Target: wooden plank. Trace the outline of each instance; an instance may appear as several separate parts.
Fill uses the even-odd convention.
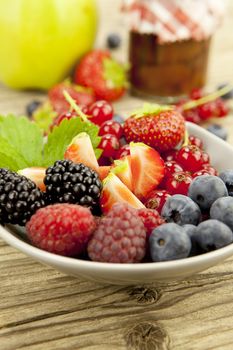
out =
[[[63,275],[47,266],[43,266],[10,247],[0,240],[0,350],[39,350],[43,349],[86,350],[155,350],[231,350],[233,335],[233,301],[232,297],[233,273],[233,257],[218,265],[188,280],[160,285],[156,284],[131,287],[101,285]],[[223,26],[214,39],[209,74],[209,84],[211,88],[221,81],[233,81],[232,60],[233,56],[232,27],[233,3],[230,3],[229,15]],[[123,50],[115,55],[125,59],[127,43],[121,16],[117,15],[118,1],[100,0],[102,20],[97,45],[103,47],[107,31],[119,31],[123,37]],[[25,105],[34,98],[44,99],[44,94],[12,91],[4,87],[0,87],[0,113],[24,113]],[[143,101],[128,97],[116,104],[116,110],[126,112],[138,106]],[[220,120],[228,129],[230,135],[229,142],[233,143],[232,117]]]

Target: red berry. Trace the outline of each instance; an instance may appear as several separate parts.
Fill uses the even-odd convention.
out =
[[[224,117],[229,114],[229,109],[224,101],[220,98],[216,100],[215,103],[214,115],[217,117],[222,118],[220,117]]]
[[[203,151],[202,152],[202,164],[204,165],[205,164],[209,164],[210,162],[210,157],[208,153]]]
[[[196,146],[201,149],[203,149],[203,144],[202,140],[197,137],[193,135],[190,135],[189,138],[189,144]]]
[[[168,161],[172,161],[176,159],[177,151],[173,149],[162,153],[161,156],[165,162]]]
[[[142,208],[143,209],[138,209],[137,212],[138,215],[142,220],[146,229],[147,239],[149,238],[151,234],[153,229],[165,223],[165,220],[159,215],[158,211],[154,209]]]
[[[190,94],[190,98],[193,100],[196,100],[201,98],[203,95],[202,90],[198,88],[194,88],[194,90],[193,88]]]
[[[118,263],[138,263],[144,258],[146,250],[146,231],[142,219],[137,214],[137,210],[133,208],[125,203],[116,203],[105,217],[101,218],[97,228],[88,244],[88,253],[91,260],[103,262]]]
[[[146,207],[152,209],[156,209],[160,215],[162,210],[162,209],[168,197],[170,197],[170,194],[165,190],[154,190],[150,192],[146,199],[145,203],[144,203]]]
[[[94,217],[89,209],[75,204],[54,204],[40,209],[34,214],[26,225],[27,233],[33,244],[40,248],[53,253],[61,255],[70,256],[78,255],[84,251],[91,236],[96,227],[96,222]]]
[[[68,119],[68,120],[72,118],[77,117],[77,112],[73,111],[69,112],[65,112],[59,115],[54,119],[52,124],[50,128],[50,130],[52,130],[54,126],[58,126],[64,119]]]
[[[197,147],[192,145],[188,145],[183,147],[178,151],[176,158],[177,162],[182,166],[185,171],[194,172],[195,172],[202,168],[203,162],[204,162],[203,157],[203,152]]]
[[[193,179],[194,178],[198,176],[207,175],[212,175],[211,171],[210,171],[207,169],[203,169],[205,168],[201,169],[196,172],[192,174]]]
[[[99,133],[100,136],[107,134],[115,135],[118,139],[120,139],[123,133],[123,129],[120,123],[117,122],[113,120],[108,120],[105,122],[100,126]]]
[[[209,164],[204,164],[203,167],[203,169],[208,171],[210,175],[218,176],[218,172],[214,167]]]
[[[109,134],[107,134],[102,136],[101,141],[98,147],[103,150],[102,157],[112,158],[115,159],[118,151],[120,147],[120,145],[119,141],[116,136]]]
[[[210,102],[209,102],[207,103],[206,103],[197,107],[199,116],[201,119],[202,120],[206,120],[210,118],[214,115],[214,103]]]
[[[111,120],[113,116],[113,109],[112,105],[108,102],[104,100],[94,102],[92,105],[89,106],[87,115],[90,115],[90,121],[100,126],[102,124],[106,121],[109,120]]]
[[[124,157],[130,155],[130,148],[129,144],[124,144],[126,145],[121,146],[117,153],[117,154],[116,158],[119,159]]]
[[[190,184],[192,181],[193,180],[191,175],[187,172],[182,172],[178,173],[174,173],[168,180],[166,184],[166,190],[172,195],[176,194],[180,194],[187,195]]]
[[[166,186],[166,182],[170,176],[174,173],[183,171],[183,168],[175,161],[168,161],[164,163],[165,169],[164,177],[162,181],[159,186],[161,188],[165,188]]]
[[[191,122],[196,124],[200,124],[201,123],[201,119],[197,111],[197,109],[189,109],[191,110],[186,110],[182,112],[182,114],[184,117],[186,121]]]

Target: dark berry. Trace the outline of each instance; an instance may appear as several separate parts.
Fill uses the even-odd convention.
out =
[[[226,129],[220,125],[216,124],[213,124],[209,126],[208,125],[207,130],[216,136],[226,141],[228,136],[228,133]]]
[[[36,185],[35,183],[27,178],[9,170],[1,168],[0,171],[0,220],[2,224],[10,223],[11,224],[25,225],[30,218],[37,210],[45,205],[44,195]]]
[[[170,150],[165,152],[164,151],[161,155],[161,157],[162,157],[164,161],[171,161],[175,160],[177,153],[177,151],[175,150]]]
[[[89,207],[92,209],[98,205],[100,194],[102,188],[102,184],[97,173],[95,171],[81,163],[76,164],[71,161],[67,160],[60,160],[55,162],[53,166],[49,167],[46,171],[46,175],[44,181],[46,188],[46,196],[49,203],[69,203],[78,204]]]
[[[231,230],[228,226],[221,222],[217,220],[210,219],[203,222],[198,225],[197,228],[196,232],[192,235],[192,240],[197,243],[197,245],[201,247],[201,248],[204,252],[208,252],[221,248],[230,244],[233,240],[233,235]]]
[[[130,155],[130,148],[129,144],[127,144],[122,146],[121,146],[117,153],[116,158],[119,159],[124,157]]]
[[[192,200],[189,197],[182,195],[181,196],[180,194],[169,197],[163,207],[161,214],[164,219],[168,222],[172,222],[176,223],[180,225],[191,224],[196,225],[200,222],[201,218],[201,212],[197,204]]]
[[[233,196],[233,170],[224,170],[226,171],[222,171],[219,175],[219,176],[225,184],[227,188],[229,196]]]
[[[119,47],[120,47],[121,43],[121,36],[120,38],[119,34],[115,33],[112,33],[108,35],[107,40],[107,47],[110,49],[115,49]]]
[[[193,201],[197,203],[201,209],[205,211],[210,209],[211,205],[215,202],[214,201],[221,197],[227,196],[228,192],[226,187],[224,183],[219,177],[210,175],[203,175],[195,178],[190,185],[188,192],[188,196],[193,199]]]
[[[163,224],[153,230],[150,236],[149,240],[151,257],[153,261],[158,262],[163,261],[167,261],[180,259],[188,257],[191,249],[191,241],[188,235],[187,235],[182,227],[176,224],[172,223]]]
[[[39,108],[42,103],[41,101],[35,100],[31,102],[26,106],[26,112],[29,117],[32,117],[34,112]]]
[[[233,199],[231,196],[228,196],[217,199],[212,205],[210,211],[210,215],[211,219],[215,219],[220,221],[229,226],[232,231],[233,231]]]

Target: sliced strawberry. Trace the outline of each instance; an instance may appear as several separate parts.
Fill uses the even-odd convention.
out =
[[[132,177],[133,193],[141,200],[145,199],[149,192],[156,188],[163,178],[165,169],[164,162],[157,151],[143,143],[135,143],[131,142],[130,145],[131,165]]]
[[[132,181],[132,177],[130,156],[127,156],[119,160],[115,160],[114,163],[114,165],[112,171],[114,174],[118,176],[121,181],[132,191],[133,190]]]
[[[127,187],[114,173],[110,172],[110,173],[107,177],[103,182],[103,188],[100,201],[101,206],[103,213],[107,213],[110,210],[114,203],[118,202],[122,202],[127,203],[133,207],[137,209],[142,208],[144,208],[144,206],[140,200],[130,191]]]
[[[75,163],[82,163],[89,167],[98,172],[99,167],[95,154],[91,141],[90,137],[87,133],[83,132],[73,138],[73,139],[66,149],[64,156],[65,159],[73,161]]]
[[[70,83],[69,81],[65,81],[55,86],[49,90],[48,94],[49,100],[54,110],[59,114],[65,113],[65,112],[69,111],[70,107],[69,103],[67,101],[64,96],[64,91],[66,91],[75,101],[80,107],[87,106],[95,102],[96,99],[92,90],[88,88]]]
[[[40,167],[28,167],[30,168],[25,168],[21,170],[18,171],[19,174],[24,176],[31,180],[43,191],[45,191],[45,185],[43,181],[45,176],[46,168]]]
[[[118,62],[112,58],[109,51],[99,50],[93,50],[83,57],[76,69],[74,79],[75,83],[88,87],[93,89],[98,100],[99,99],[103,99],[109,101],[113,101],[118,99],[124,94],[127,85],[125,68]]]

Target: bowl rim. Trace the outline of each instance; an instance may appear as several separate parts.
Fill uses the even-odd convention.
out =
[[[100,269],[105,271],[130,272],[151,272],[171,270],[175,270],[181,268],[183,269],[202,264],[207,264],[219,258],[226,258],[233,255],[233,243],[217,250],[186,258],[168,261],[158,262],[132,263],[118,263],[98,262],[79,259],[79,258],[63,256],[46,251],[36,247],[31,244],[24,241],[10,231],[10,227],[0,225],[0,237],[11,246],[32,257],[39,259],[41,262],[50,263],[54,265],[65,265],[70,267],[91,269],[95,271]],[[202,133],[203,137],[207,136],[210,139],[217,142],[227,148],[233,153],[233,146],[215,136],[203,128],[190,122],[186,122],[188,129]]]

